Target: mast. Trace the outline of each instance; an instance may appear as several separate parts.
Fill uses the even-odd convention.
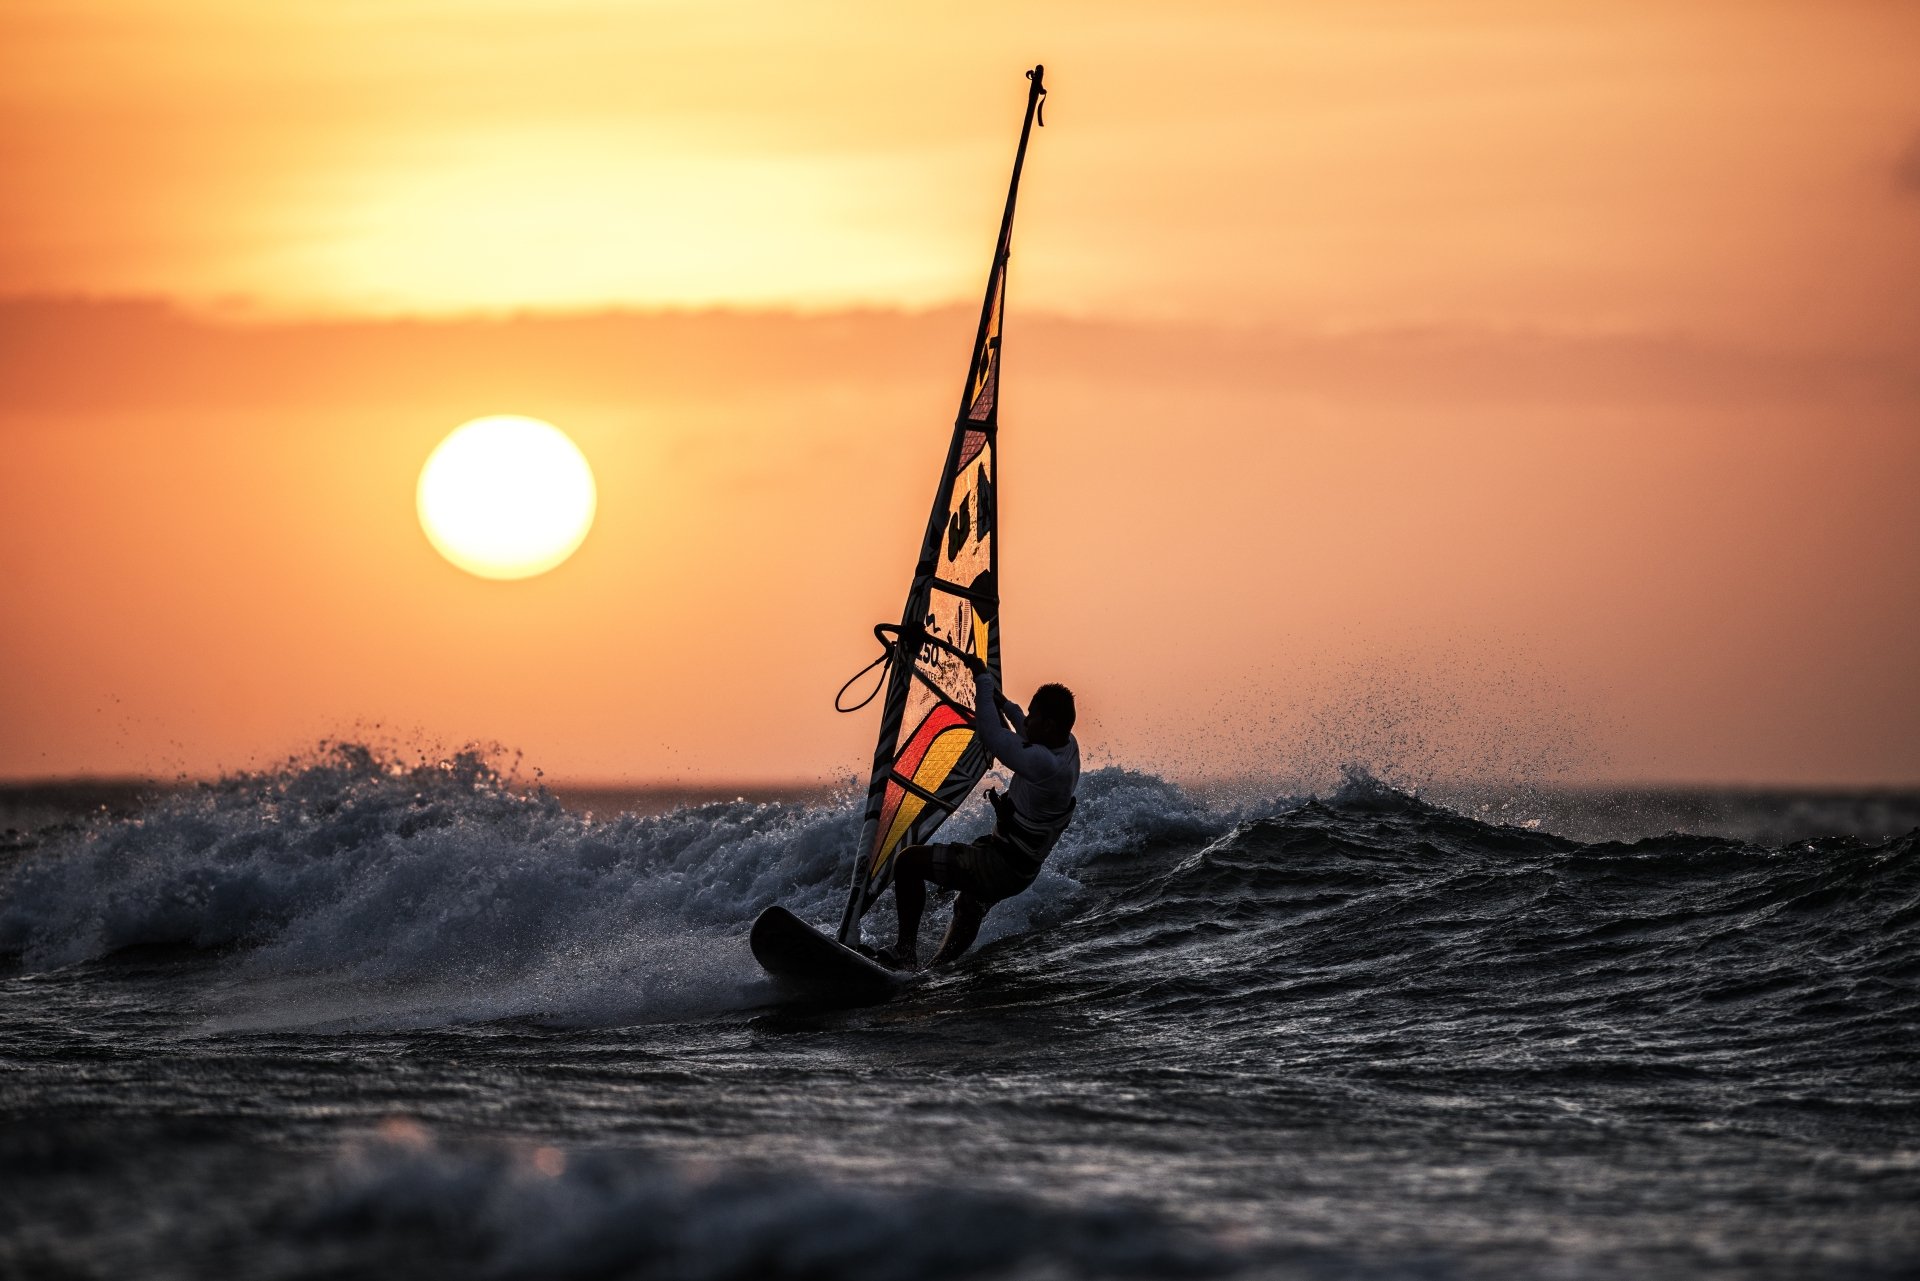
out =
[[[876,627],[888,649],[886,692],[851,887],[836,937],[844,945],[856,935],[858,923],[881,886],[871,884],[868,864],[877,840],[882,798],[893,767],[907,692],[915,677],[915,658],[926,638],[921,624],[937,569],[938,549],[946,524],[963,443],[969,430],[983,431],[990,440],[997,436],[997,378],[1000,341],[994,332],[996,317],[1004,312],[1005,278],[1019,184],[1032,127],[1042,116],[1043,64],[1025,73],[1030,85],[1007,195],[954,429],[898,628]],[[983,421],[969,418],[979,393],[992,378],[994,399]],[[999,540],[991,545],[996,599]]]
[[[1002,295],[999,300],[1004,310],[1004,274],[1010,254],[1010,242],[1019,185],[1031,130],[1040,110],[1046,91],[1043,84],[1044,65],[1037,64],[1033,69],[1025,73],[1030,82],[1027,104],[1012,169],[1008,193],[984,297],[974,345],[974,362],[963,390],[956,425],[964,430],[979,364],[986,356],[984,349],[995,310],[996,293]]]

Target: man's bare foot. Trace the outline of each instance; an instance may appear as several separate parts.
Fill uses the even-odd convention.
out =
[[[873,958],[882,966],[902,972],[917,972],[921,967],[913,951],[896,946],[882,949]]]

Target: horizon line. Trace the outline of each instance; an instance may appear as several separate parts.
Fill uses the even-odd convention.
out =
[[[1718,781],[1673,777],[1639,776],[1541,779],[1454,775],[1403,785],[1392,780],[1370,775],[1391,788],[1413,796],[1430,789],[1465,787],[1582,791],[1605,789],[1640,790],[1837,792],[1920,792],[1920,778],[1904,781]],[[796,795],[825,793],[858,788],[860,779],[851,772],[842,783],[820,778],[704,780],[544,776],[528,779],[509,774],[501,780],[515,790],[655,793]],[[213,785],[234,777],[275,774],[275,769],[236,770],[214,775],[67,774],[0,776],[0,795],[37,789],[84,788],[171,791]],[[1306,783],[1306,779],[1241,775],[1186,775],[1137,770],[1177,786],[1222,789]],[[1114,766],[1096,766],[1088,773]]]

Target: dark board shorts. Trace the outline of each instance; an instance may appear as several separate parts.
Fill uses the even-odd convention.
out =
[[[1032,884],[1039,871],[1039,864],[993,832],[970,843],[941,843],[927,845],[928,879],[938,885],[964,893],[984,904],[991,904],[1022,892]]]

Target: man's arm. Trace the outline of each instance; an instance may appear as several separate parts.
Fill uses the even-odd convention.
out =
[[[982,665],[974,674],[976,701],[976,733],[992,755],[1016,775],[1037,783],[1052,778],[1061,766],[1054,752],[1044,747],[1026,742],[1002,723],[997,700],[998,693],[993,674]]]
[[[999,692],[996,687],[994,694],[994,702],[1016,734],[1024,734],[1026,730],[1026,716],[1022,708]]]

